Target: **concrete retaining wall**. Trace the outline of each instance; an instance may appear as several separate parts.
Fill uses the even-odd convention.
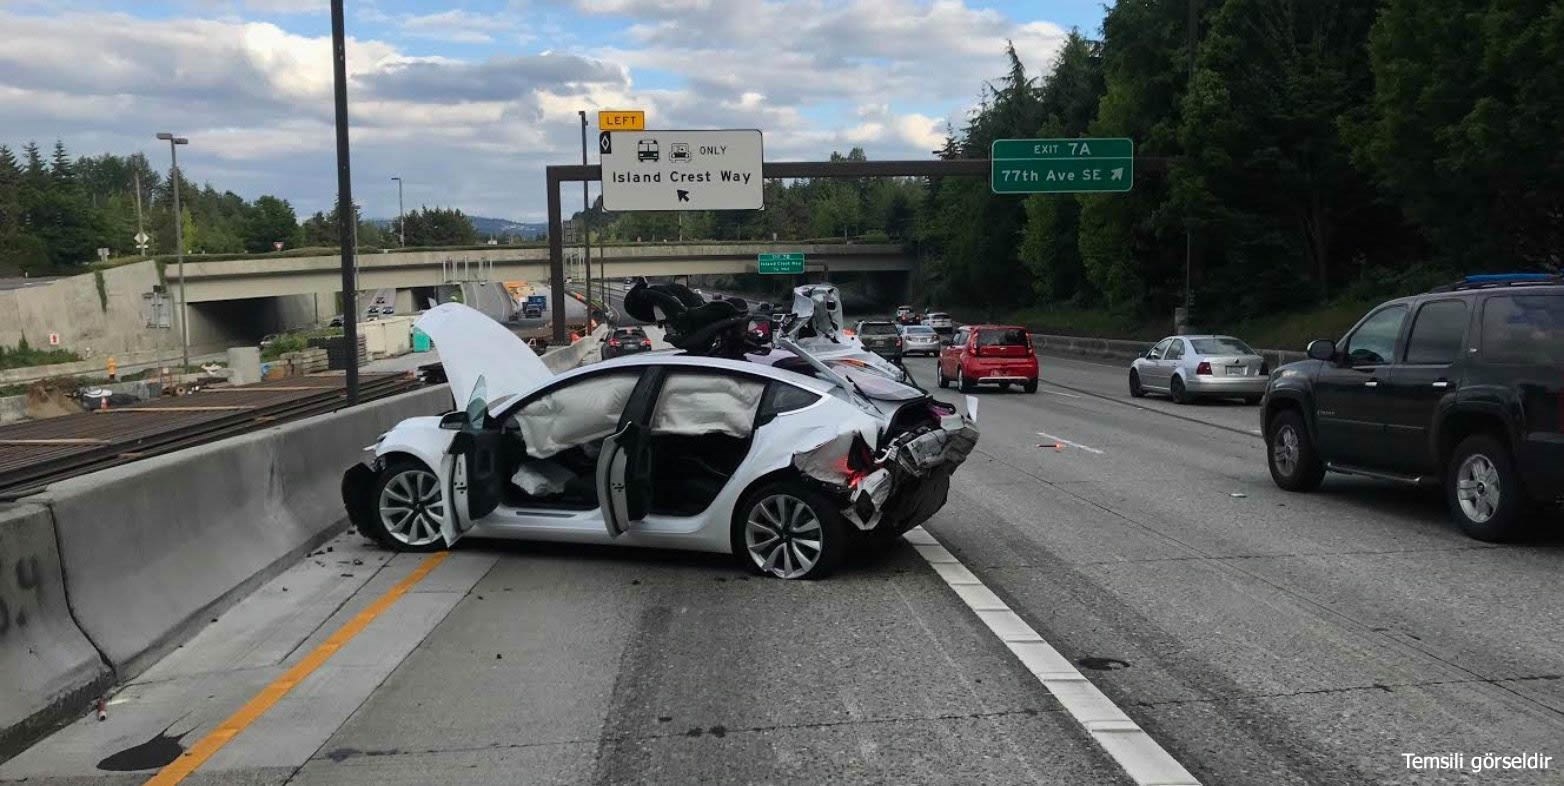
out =
[[[1046,353],[1132,360],[1145,354],[1156,342],[1127,341],[1096,338],[1032,334],[1034,344],[1039,351]],[[1257,349],[1273,368],[1307,358],[1304,352],[1270,349]]]
[[[46,507],[31,505],[15,505],[0,510],[0,761],[13,754],[33,736],[46,730],[54,717],[82,712],[112,681],[111,671],[70,615],[53,522]]]
[[[448,388],[439,386],[62,481],[0,514],[0,597],[11,624],[0,624],[0,760],[54,723],[85,709],[84,703],[113,681],[133,678],[222,610],[338,530],[345,518],[340,495],[341,474],[383,432],[404,418],[448,411],[452,405]]]

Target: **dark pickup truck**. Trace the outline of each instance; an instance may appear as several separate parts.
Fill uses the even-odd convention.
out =
[[[1564,277],[1547,274],[1474,275],[1456,284],[1382,304],[1361,319],[1341,341],[1316,340],[1307,347],[1309,359],[1278,368],[1271,378],[1260,410],[1270,472],[1278,486],[1291,491],[1314,491],[1328,471],[1442,487],[1454,522],[1471,537],[1495,542],[1516,536],[1536,509],[1564,498]]]

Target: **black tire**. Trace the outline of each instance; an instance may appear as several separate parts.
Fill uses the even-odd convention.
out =
[[[784,480],[767,483],[747,493],[735,510],[731,533],[732,554],[749,570],[758,574],[787,579],[817,579],[826,577],[839,565],[845,554],[852,546],[846,524],[830,501],[819,492],[796,480]],[[790,504],[801,505],[809,511],[814,521],[806,521],[769,549],[764,538],[765,527],[754,528],[755,552],[751,551],[751,519],[761,522],[792,519],[785,512]],[[796,569],[795,558],[808,559],[813,550],[814,561],[801,572]],[[798,537],[818,532],[818,550],[806,545],[815,539]],[[795,570],[785,570],[791,564]]]
[[[1170,392],[1172,400],[1176,403],[1182,405],[1189,404],[1191,399],[1181,378],[1174,376],[1170,383]]]
[[[1131,369],[1129,377],[1129,389],[1130,395],[1134,398],[1143,398],[1146,394],[1139,377],[1137,369]]]
[[[957,372],[957,388],[962,392],[972,392],[975,388],[975,383],[966,379],[964,372],[964,368],[958,365]]]
[[[1272,422],[1265,437],[1268,468],[1275,484],[1285,490],[1297,492],[1308,492],[1316,490],[1322,482],[1325,474],[1325,467],[1312,440],[1301,413],[1294,410],[1287,410],[1278,414]],[[1292,460],[1283,462],[1282,458],[1289,455]]]
[[[942,365],[936,362],[937,383],[939,388],[944,389],[948,388],[951,382],[944,376]]]
[[[1005,382],[1000,382],[999,385],[1000,389],[1004,391],[1009,391],[1012,383],[1007,381]]]
[[[1242,400],[1245,405],[1256,405],[1261,401],[1263,397],[1258,395],[1251,395],[1249,396],[1244,396]]]
[[[388,462],[375,478],[365,520],[361,526],[364,534],[388,549],[396,551],[425,553],[444,550],[446,545],[439,531],[439,515],[443,515],[443,508],[432,517],[405,523],[408,531],[420,533],[406,537],[395,534],[393,530],[400,531],[395,520],[388,522],[388,518],[394,518],[394,514],[388,514],[382,502],[386,499],[386,489],[395,482],[404,495],[407,488],[406,482],[397,482],[412,472],[434,477],[435,498],[440,506],[448,504],[443,490],[438,488],[438,476],[423,463],[412,459],[398,458]],[[428,506],[426,501],[425,506],[414,506],[412,516],[418,516]],[[432,539],[427,539],[429,527],[433,529]]]
[[[1468,537],[1487,542],[1501,542],[1512,539],[1523,532],[1526,515],[1531,506],[1509,451],[1502,441],[1489,434],[1475,434],[1464,439],[1455,449],[1446,468],[1444,482],[1445,496],[1453,521]],[[1474,495],[1470,506],[1462,504],[1462,484],[1475,483],[1475,487],[1465,489]],[[1472,470],[1487,467],[1475,478]],[[1485,508],[1488,512],[1486,518],[1481,518]]]
[[[1023,383],[1023,392],[1030,394],[1034,394],[1038,391],[1039,381],[1034,379]]]

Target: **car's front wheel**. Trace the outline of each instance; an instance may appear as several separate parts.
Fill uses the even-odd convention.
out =
[[[373,493],[374,509],[364,526],[365,534],[385,546],[397,551],[428,552],[442,550],[445,546],[441,531],[441,523],[446,513],[446,502],[437,475],[421,462],[399,458],[387,464],[377,477]]]
[[[733,551],[752,571],[784,579],[813,579],[825,577],[838,565],[849,545],[844,523],[837,511],[823,495],[796,481],[781,481],[767,484],[749,494],[737,509],[732,536]]]
[[[1130,395],[1134,398],[1140,398],[1145,397],[1146,393],[1143,387],[1137,370],[1131,369],[1129,377],[1129,389]]]
[[[1266,436],[1266,441],[1269,470],[1274,482],[1285,491],[1307,492],[1317,489],[1323,480],[1325,467],[1314,445],[1301,414],[1293,410],[1286,410],[1277,415]]]
[[[937,381],[938,387],[943,389],[948,388],[950,383],[943,371],[943,366],[937,362],[936,365]]]
[[[1527,500],[1508,450],[1498,439],[1486,434],[1477,434],[1464,439],[1456,448],[1447,467],[1444,486],[1451,515],[1458,527],[1470,537],[1487,542],[1498,542],[1510,539],[1520,533],[1527,506]]]

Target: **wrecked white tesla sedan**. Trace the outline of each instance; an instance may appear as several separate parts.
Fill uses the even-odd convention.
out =
[[[871,373],[853,381],[803,352],[818,374],[814,378],[761,363],[664,351],[631,356],[552,374],[519,338],[488,317],[458,303],[430,310],[415,324],[435,342],[460,411],[404,420],[378,440],[371,459],[347,470],[342,491],[350,517],[360,530],[395,550],[428,551],[447,547],[465,536],[601,543],[732,553],[755,571],[788,579],[824,576],[842,559],[852,537],[896,536],[930,518],[945,502],[951,475],[976,444],[975,410],[963,414],[918,390]]]

